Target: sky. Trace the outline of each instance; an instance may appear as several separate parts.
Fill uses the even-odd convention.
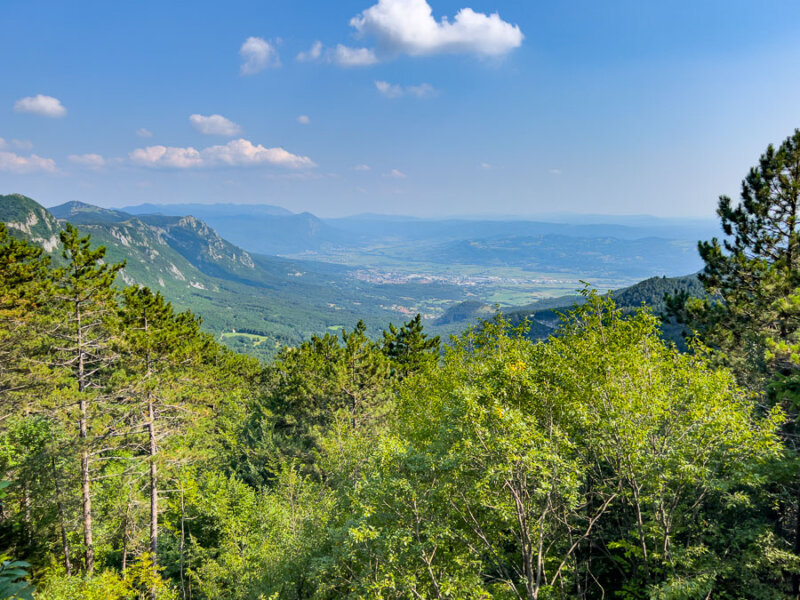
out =
[[[719,194],[737,196],[741,180],[769,143],[779,144],[800,124],[800,3],[795,0],[550,1],[522,0],[152,1],[2,0],[0,14],[0,193],[23,193],[50,207],[73,199],[112,208],[142,203],[264,203],[330,217],[368,212],[422,216],[561,213],[646,214],[669,217],[713,217]]]

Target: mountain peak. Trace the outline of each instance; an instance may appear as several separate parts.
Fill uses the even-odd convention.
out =
[[[107,209],[79,201],[70,201],[63,204],[50,208],[50,213],[58,219],[67,220],[74,224],[88,224],[117,223],[125,221],[133,217],[131,215],[122,211]]]

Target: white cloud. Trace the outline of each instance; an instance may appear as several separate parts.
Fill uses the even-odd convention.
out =
[[[484,162],[480,164],[480,167],[484,169],[491,169],[493,168],[491,164]]]
[[[40,157],[34,154],[27,156],[21,156],[12,152],[0,152],[0,171],[22,174],[38,172],[43,172],[54,173],[58,172],[55,163],[52,159]]]
[[[296,118],[297,122],[303,125],[307,125],[311,122],[309,117],[306,115],[300,115]]]
[[[476,12],[470,8],[464,8],[458,11],[452,20],[444,17],[438,22],[433,16],[431,7],[426,0],[378,0],[378,3],[351,19],[350,23],[361,35],[374,37],[380,50],[389,53],[400,53],[416,56],[444,53],[467,53],[488,56],[501,56],[520,46],[524,37],[519,27],[502,20],[497,12],[490,15]]]
[[[232,137],[241,133],[241,127],[223,116],[218,114],[207,116],[196,114],[192,114],[189,118],[190,122],[195,129],[204,134],[213,135],[219,135]]]
[[[394,178],[403,179],[407,178],[407,175],[397,169],[393,169],[385,176]]]
[[[67,112],[66,109],[57,98],[39,94],[39,95],[23,98],[17,101],[14,106],[15,112],[23,113],[27,113],[54,118],[59,118],[65,116]]]
[[[375,81],[375,85],[378,91],[384,96],[390,98],[395,98],[399,97],[403,95],[403,88],[399,85],[389,83],[385,81]]]
[[[76,155],[69,155],[68,158],[70,161],[87,168],[96,169],[102,168],[106,163],[105,159],[100,154],[88,153],[90,154]]]
[[[319,60],[324,57],[327,62],[335,63],[341,66],[348,67],[368,66],[378,63],[379,60],[373,49],[367,48],[355,48],[339,44],[334,48],[324,49],[322,42],[316,41],[308,51],[300,52],[297,56],[298,61],[308,62]]]
[[[365,164],[360,164],[353,167],[353,170],[358,171],[364,172],[372,170],[370,166]]]
[[[409,95],[419,98],[423,98],[435,96],[438,92],[434,87],[429,84],[425,83],[415,86],[410,86],[404,87],[396,84],[392,84],[385,81],[375,81],[376,89],[384,96],[388,98],[398,98],[405,95]]]
[[[406,93],[413,96],[420,98],[424,98],[433,96],[438,94],[438,92],[432,85],[425,83],[415,86],[408,86],[406,89]]]
[[[280,60],[275,46],[271,43],[259,37],[249,37],[242,45],[239,52],[243,60],[240,70],[242,75],[251,75],[259,72],[268,67],[276,67],[280,66]]]
[[[322,54],[323,46],[322,41],[315,41],[312,45],[308,51],[301,52],[297,55],[296,59],[303,62],[319,60]]]
[[[374,51],[368,48],[353,48],[339,44],[336,48],[328,52],[328,60],[337,64],[348,67],[353,66],[369,66],[377,63],[378,59]]]
[[[548,172],[552,175],[556,176],[560,176],[562,174],[562,170],[557,168],[550,168]]]
[[[137,130],[136,134],[138,137],[145,138],[149,138],[153,136],[153,132],[145,128],[141,128]]]
[[[231,140],[226,145],[218,145],[199,150],[192,147],[167,147],[159,145],[134,150],[129,156],[134,163],[148,167],[189,168],[199,168],[223,166],[244,166],[273,165],[291,168],[300,168],[317,166],[310,158],[293,154],[282,148],[267,148],[244,139]]]

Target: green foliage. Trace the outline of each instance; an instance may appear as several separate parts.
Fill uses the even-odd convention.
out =
[[[430,339],[424,332],[420,313],[398,329],[392,323],[383,335],[383,350],[393,363],[395,372],[401,380],[411,375],[426,372],[438,362],[440,351],[440,340],[438,335]]]
[[[735,513],[719,507],[735,498],[750,502],[765,479],[763,466],[780,461],[781,449],[774,432],[782,418],[779,410],[762,421],[754,416],[754,405],[725,372],[713,371],[703,359],[680,355],[659,339],[655,319],[642,313],[629,321],[621,318],[611,303],[592,296],[587,304],[569,314],[561,335],[545,344],[533,344],[500,319],[463,338],[447,354],[443,368],[429,378],[417,380],[402,394],[395,425],[380,445],[352,496],[359,519],[348,527],[346,563],[351,571],[339,570],[342,588],[355,587],[357,597],[548,597],[557,593],[590,597],[602,593],[659,590],[663,597],[681,597],[669,591],[682,579],[724,595],[755,575],[750,570],[720,572],[720,561],[744,563],[746,553],[732,552],[736,540]],[[729,524],[707,536],[696,525],[712,513]],[[761,553],[756,539],[750,539],[745,552]]]
[[[179,596],[178,591],[154,570],[151,558],[146,552],[128,569],[123,573],[107,570],[89,577],[67,577],[61,569],[48,569],[45,573],[36,595],[37,600],[149,600],[154,597],[160,600],[178,600]]]
[[[282,350],[274,362],[264,370],[264,398],[258,403],[244,431],[248,453],[241,460],[240,470],[249,481],[261,483],[267,481],[284,460],[298,461],[311,473],[322,476],[318,459],[321,440],[338,419],[348,419],[354,430],[378,431],[386,411],[386,406],[395,383],[391,375],[390,360],[376,343],[367,337],[365,324],[360,321],[352,332],[343,331],[340,338],[329,334],[313,338],[297,347]]]
[[[26,579],[28,575],[27,570],[31,565],[27,562],[10,560],[5,556],[0,556],[0,599],[7,600],[33,600],[34,587],[29,584]]]

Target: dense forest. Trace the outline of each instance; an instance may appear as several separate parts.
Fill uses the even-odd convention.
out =
[[[60,234],[61,259],[53,261],[37,246],[14,237],[0,224],[0,520],[0,598],[77,599],[313,599],[797,598],[800,588],[800,486],[797,427],[800,380],[800,243],[796,222],[800,199],[800,130],[775,149],[770,146],[743,182],[740,203],[721,197],[718,212],[727,238],[700,243],[702,291],[672,295],[660,307],[694,334],[685,353],[661,336],[661,317],[648,310],[619,310],[612,299],[587,291],[546,340],[531,340],[527,323],[512,324],[500,315],[445,343],[425,334],[419,316],[372,339],[363,324],[283,349],[269,364],[233,352],[202,331],[198,315],[176,311],[165,297],[144,287],[114,285],[121,265],[105,260],[105,251],[68,224]]]

